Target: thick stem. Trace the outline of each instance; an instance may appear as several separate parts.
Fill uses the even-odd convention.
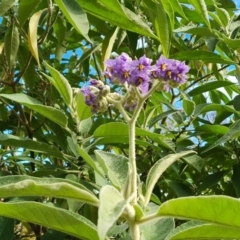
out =
[[[135,221],[133,222],[129,222],[130,228],[130,232],[132,240],[141,240],[141,234],[139,224],[138,225]]]
[[[132,121],[132,120],[128,122],[129,132],[129,158],[130,168],[131,174],[129,180],[129,189],[128,193],[133,194],[134,194],[133,202],[131,203],[136,204],[137,202],[138,195],[137,192],[137,168],[136,164],[135,143],[135,121]]]

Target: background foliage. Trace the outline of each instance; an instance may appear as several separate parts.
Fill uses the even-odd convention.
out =
[[[140,178],[145,182],[149,171],[156,161],[171,153],[176,153],[192,149],[198,154],[186,156],[175,162],[164,172],[154,189],[151,198],[152,203],[159,205],[165,201],[179,197],[206,195],[224,195],[236,198],[240,197],[240,143],[238,138],[240,125],[240,91],[239,84],[240,78],[239,55],[240,45],[239,32],[240,22],[236,4],[231,0],[136,0],[113,1],[103,0],[54,0],[0,0],[1,23],[0,28],[0,139],[0,198],[0,239],[99,239],[95,225],[97,221],[98,191],[111,180],[116,187],[121,187],[121,183],[105,176],[102,171],[111,171],[112,152],[120,158],[122,174],[126,174],[125,158],[128,154],[128,130],[121,115],[116,109],[110,107],[108,112],[93,116],[84,103],[83,97],[77,94],[80,88],[91,78],[103,80],[104,61],[123,52],[128,53],[133,59],[145,55],[155,60],[162,54],[167,57],[185,61],[191,68],[187,83],[167,93],[154,92],[142,110],[136,126],[136,143],[137,165]],[[116,239],[127,239],[127,225],[115,225],[108,234]],[[101,151],[94,155],[94,150],[102,150],[111,154],[105,157],[107,166],[99,166],[95,159],[103,157]],[[173,229],[173,220],[166,220],[163,225]],[[146,226],[144,231],[146,239],[157,239],[161,238],[149,238]],[[199,222],[191,222],[195,232]],[[175,219],[175,225],[178,226],[184,222]],[[166,237],[162,234],[162,239],[182,239]],[[114,177],[116,172],[112,171],[109,175]],[[81,226],[84,230],[79,233]],[[226,233],[226,228],[221,234]]]

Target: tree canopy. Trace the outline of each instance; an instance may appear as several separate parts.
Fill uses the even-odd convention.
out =
[[[240,239],[240,220],[236,217],[239,213],[240,181],[240,91],[240,22],[238,1],[228,0],[61,0],[0,0],[0,197],[0,239],[35,239],[39,240],[58,239],[135,239],[147,239]]]

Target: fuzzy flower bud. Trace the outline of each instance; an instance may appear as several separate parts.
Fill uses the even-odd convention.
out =
[[[106,111],[108,107],[108,103],[105,97],[106,97],[106,95],[110,93],[110,87],[105,85],[100,81],[98,80],[93,79],[91,80],[90,81],[90,85],[81,89],[81,91],[83,94],[85,98],[85,103],[89,106],[91,107],[92,112],[96,113],[98,112],[102,112]]]

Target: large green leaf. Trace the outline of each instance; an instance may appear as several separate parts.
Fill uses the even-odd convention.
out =
[[[206,63],[218,63],[233,64],[237,64],[231,60],[225,57],[209,51],[195,50],[186,50],[188,51],[179,52],[169,57],[180,60],[201,60],[205,62]]]
[[[95,131],[94,130],[93,137],[98,138],[107,137],[116,138],[125,137],[129,135],[128,128],[127,124],[114,122],[109,123],[99,126]],[[140,128],[136,128],[136,136],[139,136],[148,137],[159,144],[161,146],[170,150],[175,151],[173,147],[165,140],[164,142],[164,140],[160,134],[153,133]]]
[[[98,232],[100,240],[104,240],[106,235],[108,231],[113,225],[121,215],[128,203],[123,197],[118,190],[113,187],[114,186],[107,185],[102,187],[99,198],[100,198],[100,203],[98,215]]]
[[[72,102],[72,89],[67,79],[58,71],[45,62],[44,63],[44,64],[49,71],[52,76],[52,78],[47,75],[43,73],[46,78],[53,84],[63,98],[66,104],[70,106],[71,106]]]
[[[240,228],[240,220],[238,217],[240,213],[239,203],[238,199],[225,196],[219,196],[210,196],[188,197],[180,198],[167,201],[162,204],[157,212],[156,217],[172,217],[180,219],[198,220],[216,224],[220,224],[229,227]]]
[[[123,187],[127,179],[128,173],[128,160],[126,157],[119,155],[114,155],[114,154],[98,150],[95,151],[96,157],[100,165],[103,169],[114,186],[119,188],[120,189]]]
[[[67,126],[67,118],[65,114],[59,110],[55,108],[49,106],[41,105],[43,104],[36,99],[29,96],[25,94],[19,93],[15,93],[17,94],[0,94],[0,96],[16,102],[22,104],[46,117],[47,118],[48,118],[54,122],[65,127]]]
[[[97,233],[96,226],[91,222],[87,219],[82,216],[66,210],[60,208],[56,208],[45,204],[34,202],[27,202],[23,202],[7,203],[0,202],[0,215],[3,216],[12,218],[17,219],[21,221],[27,222],[31,222],[49,228],[57,230],[84,240],[99,240]],[[81,229],[81,231],[78,230]]]
[[[83,10],[80,5],[75,2],[77,1],[61,0],[55,0],[56,3],[63,13],[64,15],[72,25],[81,35],[85,37],[85,39],[91,42],[91,41],[88,35],[89,28],[89,24],[88,19],[86,14]]]
[[[231,140],[239,136],[240,134],[240,120],[237,120],[230,128],[229,132],[224,135],[220,138],[213,144],[205,149],[203,152],[206,152],[216,147],[221,144],[227,142],[225,141]]]
[[[0,197],[5,198],[11,197],[26,196],[44,196],[60,198],[77,200],[82,202],[86,202],[98,206],[98,201],[97,197],[86,189],[85,187],[80,184],[71,184],[75,182],[68,180],[58,179],[56,178],[53,180],[45,178],[46,179],[24,176],[9,176],[5,177],[1,177],[0,192]]]
[[[237,228],[232,228],[219,225],[215,224],[207,224],[202,222],[190,221],[181,225],[175,229],[167,236],[166,240],[180,240],[187,239],[210,239],[214,240],[219,239],[238,239],[240,236],[239,229]]]
[[[153,33],[149,27],[141,18],[131,11],[122,5],[121,6],[117,0],[107,1],[101,1],[101,2],[94,0],[87,0],[89,1],[81,0],[76,0],[77,3],[88,13],[121,28],[147,36],[157,38]]]
[[[192,151],[187,151],[183,152],[174,154],[170,154],[157,161],[152,167],[149,171],[146,182],[146,188],[145,201],[145,205],[147,205],[149,201],[154,187],[158,180],[161,176],[164,171],[172,164],[180,158],[190,154],[194,154],[196,152]]]

